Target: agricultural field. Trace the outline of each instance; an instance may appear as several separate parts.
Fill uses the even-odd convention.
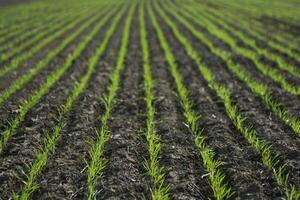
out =
[[[300,200],[300,0],[136,0],[0,0],[0,200],[48,200],[141,199],[166,200],[170,199],[187,200],[231,199],[244,200]]]

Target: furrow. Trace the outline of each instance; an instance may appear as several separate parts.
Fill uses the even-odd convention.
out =
[[[281,157],[287,164],[289,171],[293,172],[290,176],[291,181],[297,185],[297,180],[299,177],[299,169],[300,165],[296,162],[299,158],[300,154],[299,148],[300,142],[293,130],[289,127],[269,109],[264,105],[259,96],[255,95],[244,82],[234,76],[226,66],[226,62],[211,52],[207,46],[200,41],[183,25],[170,16],[178,25],[178,27],[185,36],[191,41],[193,41],[193,46],[196,51],[201,53],[202,63],[210,67],[211,71],[213,71],[217,82],[224,85],[232,91],[231,96],[233,102],[237,105],[240,114],[247,118],[246,122],[250,122],[256,129],[258,137],[265,140],[270,144],[272,144],[272,150],[280,152]],[[209,35],[205,30],[195,24],[194,26],[199,32],[204,33],[219,47],[223,49],[224,47],[222,42]],[[282,93],[282,102],[285,103],[288,98],[287,93]],[[224,110],[221,103],[217,102],[221,101],[216,99],[217,103],[219,109]],[[182,51],[181,45],[176,45],[175,49]],[[293,107],[288,107],[291,112],[296,113]],[[257,156],[257,164],[261,166],[262,165],[259,161]],[[191,91],[198,91],[197,86]],[[241,134],[233,133],[231,134],[239,136]],[[243,149],[248,146],[246,142]],[[171,44],[176,43],[172,39]],[[273,188],[276,183],[274,180],[273,184]],[[195,78],[196,75],[190,76]],[[179,58],[179,62],[183,61]],[[267,86],[272,86],[272,83]],[[292,102],[288,103],[292,105]],[[278,94],[278,92],[273,95]]]
[[[299,41],[297,37],[295,39],[295,35],[291,34],[290,33],[288,29],[282,29],[280,33],[277,32],[279,27],[277,26],[278,24],[274,25],[277,27],[273,27],[272,33],[271,37],[275,39],[272,40],[268,39],[267,33],[265,33],[266,24],[264,23],[263,19],[260,18],[260,22],[256,21],[258,20],[256,17],[255,19],[250,22],[252,23],[250,23],[245,20],[241,21],[241,22],[238,28],[243,31],[248,31],[247,33],[253,37],[255,37],[260,40],[266,42],[267,46],[271,47],[279,52],[285,53],[286,54],[299,62]],[[229,13],[225,14],[224,12],[224,16],[228,15],[228,19],[226,20],[223,19],[226,24],[229,25],[233,22],[231,17]],[[221,16],[215,13],[211,13],[221,20],[223,20]],[[250,26],[254,28],[250,29]]]
[[[144,167],[144,162],[148,155],[147,152],[147,144],[143,137],[142,131],[145,125],[144,122],[144,112],[140,110],[143,106],[143,90],[142,85],[143,81],[142,54],[139,44],[140,38],[138,20],[138,10],[135,8],[134,16],[131,27],[128,48],[125,61],[126,65],[121,75],[120,87],[111,116],[107,123],[110,133],[110,139],[105,148],[103,156],[109,160],[98,185],[97,190],[102,192],[98,195],[100,199],[108,199],[112,198],[121,199],[141,199],[150,197],[149,188],[151,184],[150,177],[148,176]],[[126,64],[130,62],[130,66]]]
[[[25,41],[21,44],[19,45],[15,48],[1,54],[0,61],[3,67],[0,68],[0,77],[4,76],[4,75],[17,67],[18,66],[10,67],[14,61],[14,60],[18,60],[18,56],[22,57],[26,51],[23,51],[30,47],[34,48],[38,41],[42,40],[45,37],[54,33],[58,31],[68,24],[68,23],[72,22],[72,19],[67,18],[62,21],[60,21],[57,23],[50,24],[49,28],[43,31],[41,31],[32,38],[27,41]],[[28,49],[29,51],[32,49]],[[77,17],[73,18],[76,19],[76,18]]]
[[[25,118],[18,128],[13,136],[8,142],[0,158],[0,172],[2,169],[1,179],[5,181],[1,182],[0,193],[2,192],[7,199],[12,196],[12,187],[15,191],[20,191],[23,186],[22,180],[26,180],[25,172],[27,172],[31,163],[36,159],[36,151],[42,147],[45,136],[52,133],[55,126],[58,122],[58,118],[61,106],[64,105],[74,86],[86,72],[89,58],[93,55],[103,38],[106,31],[114,18],[111,18],[101,29],[95,36],[85,49],[72,63],[72,67],[66,71],[49,91],[48,93],[43,96],[37,104],[28,111]],[[75,145],[64,146],[65,142],[76,144],[71,138],[73,137],[73,132],[69,131],[69,123],[74,120],[73,110],[78,108],[78,104],[74,103],[72,109],[66,115],[65,121],[66,126],[62,129],[61,138],[56,147],[55,152],[51,154],[42,174],[38,178],[39,189],[33,194],[32,199],[42,199],[53,198],[53,190],[55,186],[65,188],[67,193],[60,193],[61,191],[57,191],[57,196],[65,198],[72,194],[69,193],[75,191],[63,186],[61,181],[66,180],[71,181],[71,179],[56,179],[61,173],[63,169],[54,164],[62,160],[55,158],[60,154],[66,155],[67,151],[71,147],[76,149]],[[11,97],[3,106],[1,110],[3,131],[6,124],[5,119],[13,120],[18,114],[12,110],[19,107],[25,99],[27,99],[34,93],[47,78],[47,76],[60,67],[89,33],[101,20],[102,16],[90,26],[59,54],[54,60],[50,62],[48,67],[31,80],[29,84]],[[56,170],[53,176],[48,176],[48,172],[52,170]],[[76,101],[80,101],[79,99],[85,98],[83,94]],[[80,164],[83,158],[77,157],[81,161],[77,163]],[[86,145],[83,140],[79,139],[79,141]],[[58,181],[56,185],[52,180]],[[74,189],[81,187],[76,187],[74,181]],[[80,172],[82,168],[77,166]],[[64,163],[65,168],[69,166]],[[61,152],[62,144],[64,149]],[[93,84],[91,79],[89,84]],[[76,127],[73,123],[71,127]],[[71,177],[75,178],[73,173]],[[78,116],[82,116],[81,112]],[[80,180],[84,181],[84,177]],[[85,154],[78,154],[83,156]],[[67,170],[68,173],[72,171]],[[82,101],[79,105],[83,104]]]
[[[152,25],[148,14],[144,16],[147,27],[149,46],[150,50],[153,78],[156,84],[154,86],[157,99],[155,99],[157,125],[156,123],[156,131],[161,139],[161,149],[160,162],[164,169],[166,182],[170,187],[170,199],[213,199],[213,192],[209,182],[208,172],[202,164],[198,149],[194,143],[194,138],[189,129],[185,124],[185,118],[182,112],[181,103],[176,93],[176,87],[174,83],[173,78],[168,68],[168,64],[165,59],[163,50],[161,47],[154,28]],[[144,114],[146,111],[144,108]]]

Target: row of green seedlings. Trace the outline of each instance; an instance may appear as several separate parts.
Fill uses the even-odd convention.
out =
[[[271,35],[266,32],[265,25],[261,21],[259,16],[250,12],[241,12],[240,8],[236,8],[231,6],[225,9],[221,12],[217,12],[213,9],[208,7],[209,10],[221,18],[221,20],[227,21],[231,21],[231,25],[236,27],[236,22],[235,20],[238,13],[239,23],[239,27],[243,26],[244,29],[247,29],[246,32],[251,34],[262,41],[266,42],[269,46],[282,52],[299,61],[299,53],[293,51],[293,49],[298,49],[298,48],[295,36],[291,35],[288,31],[285,32],[281,31],[280,34],[277,30],[279,25],[284,29],[288,29],[289,24],[277,24],[275,28],[275,26],[271,27],[273,31]],[[251,18],[251,20],[248,19]],[[269,39],[272,38],[272,40]]]
[[[61,11],[54,11],[50,13],[47,13],[47,15],[42,15],[34,21],[30,23],[26,23],[23,25],[17,26],[17,29],[14,30],[2,35],[0,39],[0,44],[6,43],[10,41],[10,39],[11,39],[28,36],[30,32],[34,31],[34,30],[39,28],[40,26],[47,25],[44,23],[48,23],[52,21],[56,18],[54,17],[58,17],[62,14]],[[70,12],[71,9],[66,9],[67,12]],[[3,47],[1,47],[0,51],[4,50],[3,49]]]
[[[233,102],[231,98],[231,91],[225,86],[217,82],[212,71],[211,71],[209,67],[202,63],[200,54],[194,49],[190,41],[183,35],[181,33],[177,26],[172,22],[160,7],[159,8],[156,3],[156,8],[163,19],[171,29],[175,36],[184,47],[189,56],[192,58],[197,65],[200,72],[205,79],[211,86],[213,89],[222,100],[226,110],[228,116],[233,122],[236,127],[242,134],[248,142],[256,151],[260,153],[262,160],[262,162],[267,169],[273,172],[274,177],[278,186],[280,186],[285,191],[285,195],[287,199],[291,200],[299,198],[299,192],[293,184],[289,183],[289,173],[284,162],[281,161],[279,153],[272,150],[272,146],[266,141],[258,137],[256,131],[253,127],[253,125],[247,125],[245,122],[246,118],[238,113],[238,108]],[[180,21],[181,21],[178,12],[174,12],[177,10],[172,9],[168,9],[172,15]],[[162,7],[167,11],[165,2]],[[187,21],[184,21],[184,25],[189,26]]]
[[[170,190],[169,185],[164,184],[164,178],[165,176],[163,167],[160,166],[159,161],[159,157],[161,150],[160,136],[156,132],[155,109],[154,104],[155,96],[154,87],[155,83],[152,76],[150,60],[150,55],[148,43],[147,38],[147,32],[145,24],[144,3],[140,3],[139,12],[139,20],[141,44],[143,56],[143,69],[145,101],[147,112],[147,117],[145,135],[146,140],[148,145],[149,159],[145,161],[145,166],[148,174],[151,178],[152,183],[151,192],[151,198],[154,200],[168,200]]]
[[[59,4],[53,4],[45,3],[47,4],[41,3],[34,3],[25,5],[25,4],[21,5],[21,4],[9,6],[1,7],[0,17],[0,30],[7,28],[9,25],[16,26],[15,22],[16,23],[20,23],[20,24],[29,22],[29,20],[33,20],[40,15],[48,13],[48,14],[56,10],[60,9]],[[48,10],[44,8],[48,6]],[[67,3],[71,6],[73,4]],[[65,4],[60,4],[60,5],[64,5]]]
[[[291,34],[287,31],[278,33],[277,28],[278,30],[278,26],[282,26],[282,29],[286,29],[287,30],[289,29],[288,25],[282,24],[277,24],[275,28],[273,25],[273,30],[272,35],[271,37],[275,36],[276,39],[287,45],[291,48],[297,49],[298,48],[297,44],[300,40],[299,41],[300,38]],[[260,37],[264,38],[268,41],[270,35],[265,35],[264,31],[265,29],[265,25],[258,21],[255,21],[259,19],[256,15],[250,15],[246,13],[244,20],[240,20],[239,23],[240,24],[247,25],[246,27],[250,28],[251,27],[250,31],[260,29],[259,31],[263,33],[263,34],[260,34]],[[241,13],[240,10],[232,10],[232,8],[230,8],[231,12],[228,12],[228,14],[236,12]],[[283,47],[278,46],[278,44],[274,43],[271,41],[270,45],[273,45],[279,47],[279,49]],[[249,16],[254,19],[249,22]],[[227,17],[232,19],[233,16],[229,16]],[[238,16],[241,17],[242,17],[242,15]],[[256,36],[256,34],[254,31],[253,34],[254,32]],[[285,50],[284,47],[283,50]]]
[[[31,58],[33,57],[44,48],[53,41],[66,33],[75,23],[79,24],[90,18],[85,16],[87,12],[88,14],[88,9],[81,13],[81,15],[85,17],[84,19],[80,18],[80,15],[70,19],[66,19],[66,21],[63,21],[56,24],[49,29],[36,35],[35,36],[30,42],[37,43],[35,42],[39,41],[36,45],[27,51],[22,52],[22,53],[15,57],[7,64],[4,67],[0,68],[0,77],[1,77],[5,75],[15,69],[19,67],[20,64],[26,60]],[[43,39],[40,41],[38,40]],[[5,58],[5,55],[4,57],[1,58]],[[94,10],[91,11],[94,12]],[[48,34],[51,33],[53,34]]]
[[[264,56],[268,59],[276,63],[279,68],[288,72],[294,76],[299,77],[300,77],[300,72],[295,65],[289,63],[284,60],[281,56],[276,53],[269,52],[266,48],[262,48],[257,45],[255,40],[251,38],[234,26],[230,26],[227,24],[222,20],[213,17],[213,15],[211,16],[206,12],[200,12],[206,17],[204,18],[208,18],[215,23],[220,27],[221,27],[227,31],[234,36],[238,38],[246,44],[253,48],[259,54]],[[272,42],[266,41],[266,37],[265,40],[261,40],[262,38],[257,37],[256,33],[254,36],[264,42],[270,47],[273,48],[274,45],[269,45],[274,42]],[[280,51],[288,55],[290,50],[285,47],[282,47]],[[232,39],[234,41],[230,41],[230,45],[232,45],[237,46],[236,41]],[[252,31],[248,29],[246,31],[251,33]],[[253,29],[252,27],[251,25],[251,29]],[[295,54],[297,53],[292,53]]]
[[[299,45],[300,40],[299,40],[300,38],[292,34],[288,31],[280,31],[279,33],[277,29],[280,28],[280,30],[289,30],[290,26],[289,24],[279,23],[281,24],[275,24],[277,25],[272,27],[274,31],[273,30],[272,35],[277,35],[282,37],[279,38],[283,39],[281,41],[285,44],[287,44],[293,46],[292,48],[296,48],[296,49],[300,46],[297,46],[297,41]],[[256,16],[252,17],[255,18],[255,21],[252,21],[252,22],[255,26],[253,30],[258,27],[261,27],[260,30],[264,30],[264,25],[260,22],[258,22]],[[249,28],[249,23],[246,23],[246,21],[242,21],[243,26],[244,25],[247,25]],[[263,35],[262,36],[267,39],[268,39],[268,37]]]
[[[28,41],[13,50],[8,52],[7,54],[3,54],[1,57],[1,62],[5,62],[3,61],[9,60],[9,62],[3,66],[0,70],[0,77],[15,69],[19,66],[19,64],[28,59],[32,57],[42,49],[52,42],[53,41],[58,38],[62,35],[66,33],[66,28],[68,24],[73,23],[75,23],[72,21],[77,21],[77,23],[85,21],[79,16],[86,16],[88,9],[86,9],[78,13],[63,20],[55,24],[50,28],[44,31],[37,34],[32,38]],[[30,47],[31,48],[27,51],[22,52],[15,57],[12,55],[16,54],[26,47]],[[82,21],[77,20],[82,19]],[[14,57],[11,59],[9,58]],[[87,19],[89,18],[84,18]]]
[[[110,139],[109,128],[107,124],[111,114],[120,85],[121,74],[124,68],[126,56],[127,55],[129,39],[132,20],[136,6],[136,2],[130,1],[131,5],[129,11],[129,13],[125,21],[124,29],[122,34],[121,45],[118,54],[116,62],[116,66],[110,76],[110,83],[107,89],[107,93],[101,98],[101,100],[104,106],[104,112],[101,118],[101,124],[96,132],[96,136],[91,143],[91,147],[89,151],[89,155],[90,159],[88,165],[87,185],[88,189],[88,200],[94,200],[96,197],[96,187],[99,183],[102,173],[107,164],[107,160],[103,157],[104,149],[106,144]]]
[[[14,199],[26,200],[30,198],[31,194],[38,189],[37,179],[46,165],[49,157],[55,150],[56,146],[59,141],[61,137],[61,132],[65,125],[65,119],[67,115],[72,108],[75,101],[82,93],[85,89],[90,80],[91,77],[94,72],[99,60],[107,48],[109,42],[115,30],[117,25],[121,18],[124,12],[123,8],[123,12],[119,12],[113,21],[106,33],[103,40],[98,47],[95,52],[89,59],[87,70],[84,75],[80,78],[79,82],[75,85],[72,91],[65,104],[61,108],[59,113],[58,122],[53,129],[53,133],[51,135],[47,135],[45,138],[43,147],[37,151],[36,159],[30,167],[24,187],[21,189],[20,196],[16,194],[14,195]],[[111,12],[111,13],[105,16],[99,24],[95,30],[100,30],[106,22],[115,12]],[[87,36],[86,42],[89,43],[94,35]]]
[[[3,91],[0,94],[1,94],[0,99],[0,106],[2,106],[6,101],[12,95],[16,92],[21,89],[35,76],[41,71],[48,66],[49,63],[58,55],[81,34],[90,26],[98,20],[98,18],[93,18],[90,19],[90,20],[85,23],[81,24],[75,31],[66,38],[54,49],[53,49],[43,58],[33,67],[18,78],[10,85]],[[86,18],[88,16],[82,16],[84,17],[80,18],[67,26],[66,25],[66,30],[68,30],[73,29],[73,28],[78,26],[78,22],[82,20],[82,18]],[[98,14],[99,13],[98,17],[101,15],[105,15],[106,12],[112,8],[110,7],[105,7],[101,12],[97,11]],[[95,13],[91,12],[93,13],[89,16],[92,16],[97,13]]]
[[[109,19],[110,15],[104,16],[102,20],[93,28],[89,34],[87,34],[83,41],[79,43],[76,49],[74,49],[70,56],[68,56],[64,63],[49,75],[46,79],[32,95],[20,105],[19,114],[10,122],[8,126],[3,132],[0,137],[0,154],[2,153],[8,141],[15,133],[19,126],[24,120],[26,115],[30,110],[34,106],[40,101],[43,96],[49,92],[49,91],[65,72],[72,66],[73,62],[86,48],[89,43],[98,32]],[[88,21],[93,21],[99,18],[101,12],[99,12]]]
[[[69,12],[78,9],[80,9],[81,12],[86,9],[95,7],[95,5],[86,4],[82,5],[80,4],[76,4],[72,7],[68,6],[67,8],[62,8],[54,10],[49,13],[44,11],[43,15],[39,15],[41,16],[35,18],[35,20],[31,22],[31,21],[22,26],[20,23],[15,23],[18,25],[16,30],[12,31],[9,32],[3,35],[0,34],[1,35],[0,40],[1,45],[0,50],[0,52],[8,48],[12,48],[15,43],[23,41],[22,39],[30,38],[29,36],[34,34],[31,33],[37,33],[40,28],[42,31],[42,27],[52,27],[48,25],[48,23],[54,21],[54,19],[62,19],[66,16],[68,16]],[[74,12],[77,13],[76,15],[80,15],[79,14],[80,13]],[[11,38],[13,41],[12,43],[10,40]],[[2,44],[5,43],[6,45]]]
[[[254,63],[256,68],[264,75],[268,77],[274,81],[280,84],[283,89],[290,93],[294,95],[299,95],[300,93],[300,86],[295,86],[287,81],[287,78],[277,69],[272,67],[267,64],[263,63],[260,59],[260,57],[258,49],[255,49],[256,51],[245,48],[239,46],[236,41],[223,31],[219,29],[218,28],[218,32],[212,32],[216,35],[217,34],[220,39],[231,47],[232,51],[239,55],[244,57],[250,60]],[[279,64],[278,66],[284,68],[282,69],[287,70],[290,72],[299,72],[298,70],[291,65],[289,65],[286,63],[280,64],[285,61],[281,59]],[[241,36],[244,37],[239,39],[242,39],[245,43],[245,38],[242,34],[238,36],[237,35],[238,31],[231,31],[234,32],[237,37]],[[251,43],[255,43],[255,41],[248,40],[250,44]],[[279,57],[275,55],[276,58],[279,62]],[[197,20],[198,24],[202,22],[199,20]],[[198,13],[197,17],[201,17]],[[194,21],[197,18],[193,17]],[[266,57],[269,59],[272,57]],[[192,9],[192,7],[189,8]],[[209,27],[208,30],[210,30]]]
[[[2,52],[0,56],[0,63],[4,63],[9,60],[13,58],[14,58],[14,56],[28,48],[34,48],[34,45],[37,45],[40,40],[44,38],[44,37],[52,34],[58,31],[64,27],[73,20],[80,16],[76,12],[76,16],[68,15],[62,16],[62,18],[54,17],[59,20],[54,20],[50,22],[46,22],[44,27],[40,27],[37,29],[32,29],[32,31],[29,31],[29,36],[34,35],[28,39],[22,37],[18,38],[10,43],[5,44],[0,46],[1,49],[7,49],[7,51],[2,51]],[[18,45],[11,49],[11,48],[14,44],[18,44]],[[26,33],[22,35],[28,36]],[[87,10],[86,8],[85,13]],[[83,11],[81,14],[84,13]]]
[[[45,9],[47,10],[47,12],[40,10],[30,14],[30,16],[27,12],[26,16],[22,16],[22,13],[25,13],[23,12],[17,12],[17,14],[10,14],[5,17],[2,18],[5,19],[5,24],[0,25],[0,34],[1,40],[0,40],[2,43],[2,38],[11,33],[17,33],[21,30],[27,27],[31,24],[34,24],[39,21],[41,16],[46,16],[50,14],[56,10],[58,8],[52,9],[54,8]],[[7,20],[13,17],[11,16],[18,16],[18,19],[14,20]]]
[[[261,40],[266,42],[269,46],[281,52],[286,54],[292,58],[300,62],[300,55],[299,50],[297,51],[293,51],[296,49],[299,49],[299,45],[300,44],[295,41],[295,37],[290,35],[286,35],[287,31],[286,33],[285,31],[285,36],[280,35],[275,32],[272,32],[271,38],[273,38],[276,40],[271,40],[269,39],[270,35],[267,36],[264,32],[265,29],[263,28],[262,24],[257,21],[252,21],[251,24],[253,24],[252,29],[249,28],[250,24],[248,24],[246,20],[241,23],[246,30],[254,36]],[[297,41],[300,42],[300,40]],[[277,40],[278,42],[275,41]]]
[[[199,129],[198,124],[200,117],[193,109],[193,103],[189,96],[189,92],[185,85],[181,74],[176,63],[176,60],[172,52],[164,34],[157,20],[152,7],[148,1],[148,10],[150,15],[151,21],[155,29],[161,46],[164,52],[167,63],[168,63],[170,72],[174,80],[183,110],[183,113],[186,119],[187,124],[194,137],[195,144],[199,150],[204,166],[208,170],[209,174],[209,178],[210,184],[214,194],[214,197],[219,200],[223,199],[227,199],[233,196],[234,192],[226,182],[225,184],[225,176],[221,170],[223,163],[215,158],[215,153],[211,147],[205,143],[205,136],[203,135],[203,131]]]
[[[276,30],[273,31],[275,32],[271,35],[268,34],[264,28],[262,24],[261,24],[257,21],[253,21],[255,22],[251,22],[256,26],[254,26],[253,31],[257,34],[256,37],[261,39],[259,40],[265,40],[270,43],[268,45],[279,50],[279,48],[281,52],[286,52],[286,54],[299,62],[300,62],[299,56],[300,57],[299,51],[300,41],[298,37],[298,40],[291,35],[287,35],[285,31],[284,34],[280,34],[276,32]],[[273,41],[268,40],[267,34],[272,40]]]
[[[299,13],[297,9],[293,9],[297,7],[291,7],[287,9],[281,5],[280,6],[272,1],[272,4],[268,3],[265,3],[265,1],[261,1],[257,4],[250,4],[248,3],[253,3],[253,1],[249,1],[244,4],[237,3],[235,2],[231,2],[228,7],[229,9],[234,8],[237,12],[241,12],[241,10],[251,16],[267,16],[272,17],[272,18],[281,20],[283,19],[287,19],[292,22],[296,22],[298,21]]]
[[[299,62],[300,62],[300,53],[293,51],[294,47],[287,48],[286,46],[269,39],[269,34],[268,36],[262,33],[262,30],[259,30],[260,23],[252,21],[250,25],[249,22],[241,20],[239,23],[239,30],[236,26],[232,26],[233,22],[234,22],[234,18],[231,14],[227,13],[220,13],[210,9],[211,15],[210,17],[215,21],[222,27],[228,31],[232,34],[239,38],[252,47],[260,53],[266,56],[271,60],[277,63],[279,67],[287,71],[295,76],[299,77],[300,73],[296,66],[292,65],[287,62],[281,57],[264,49],[262,49],[257,45],[255,41],[248,37],[242,32],[246,32],[249,34],[262,41],[270,47],[280,52],[285,54]],[[290,46],[287,42],[281,39],[280,41]],[[204,12],[206,15],[210,12]],[[200,7],[202,6],[197,6]],[[281,37],[276,37],[279,38]]]
[[[2,44],[9,41],[12,38],[18,38],[18,37],[23,35],[25,31],[26,34],[28,32],[26,31],[31,31],[32,28],[36,28],[42,24],[42,22],[41,20],[37,20],[37,21],[32,22],[32,24],[27,24],[27,23],[22,26],[20,24],[17,29],[10,31],[5,34],[2,34],[0,39],[0,43]],[[50,22],[52,19],[51,17]],[[3,49],[2,47],[1,50]],[[44,18],[43,20],[45,20]]]
[[[249,73],[238,64],[233,61],[231,57],[230,53],[227,52],[218,48],[202,33],[198,31],[184,18],[173,14],[174,12],[172,13],[181,23],[185,25],[190,32],[210,49],[210,51],[225,61],[230,71],[234,74],[241,80],[246,83],[246,84],[253,92],[261,97],[266,107],[271,110],[281,119],[289,126],[291,127],[294,132],[296,136],[300,136],[300,120],[295,116],[289,112],[282,106],[280,102],[276,101],[272,95],[272,91],[265,85],[253,79]],[[222,39],[224,35],[219,29],[212,29],[207,28],[208,31]],[[187,12],[184,13],[180,12],[190,20],[196,23],[200,23],[194,16]],[[205,23],[204,19],[201,23]],[[169,3],[168,6],[172,6]]]
[[[33,24],[28,24],[26,28],[22,29],[21,28],[17,34],[11,33],[7,34],[7,36],[0,39],[0,52],[2,52],[0,56],[0,61],[2,62],[11,57],[14,55],[27,47],[32,46],[30,45],[35,43],[33,43],[27,42],[32,40],[33,36],[48,29],[54,25],[67,17],[70,18],[72,15],[72,11],[74,11],[74,9],[70,10],[66,10],[63,14],[61,13],[53,13],[50,15],[45,19],[43,17],[37,22]]]
[[[39,19],[35,18],[34,19],[30,17],[28,18],[24,18],[24,20],[22,21],[15,21],[13,24],[12,22],[8,23],[8,20],[5,24],[1,24],[0,27],[0,37],[2,37],[10,33],[17,32],[21,29],[27,26],[28,26],[29,23],[34,23]]]
[[[55,3],[51,2],[47,2],[33,2],[29,4],[20,4],[7,7],[1,7],[0,16],[0,37],[4,33],[10,32],[10,31],[15,29],[19,29],[19,27],[34,23],[39,20],[39,18],[50,15],[54,12],[58,12],[63,11],[70,8],[75,8],[75,6],[83,6],[95,4],[95,1],[81,2],[76,3],[75,5],[73,1],[58,1]]]

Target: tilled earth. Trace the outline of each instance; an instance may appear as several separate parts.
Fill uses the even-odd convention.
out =
[[[103,156],[107,159],[108,163],[101,174],[96,193],[97,199],[151,199],[151,181],[143,162],[149,158],[147,142],[144,135],[147,116],[145,103],[142,48],[140,42],[138,10],[136,8],[131,26],[128,49],[124,64],[125,68],[121,73],[120,86],[108,124],[110,139],[105,147]],[[178,68],[189,91],[189,96],[194,103],[193,108],[201,117],[198,124],[202,128],[207,144],[214,150],[216,159],[224,162],[221,168],[226,177],[226,183],[236,192],[231,199],[263,199],[278,200],[285,197],[284,191],[277,184],[272,172],[263,165],[260,154],[252,147],[237,129],[227,114],[222,101],[199,71],[196,64],[161,17],[155,12],[158,21],[174,54]],[[84,92],[76,99],[72,108],[64,118],[65,124],[55,150],[49,157],[46,165],[36,181],[39,187],[32,195],[32,199],[85,199],[87,195],[87,173],[90,145],[95,138],[95,131],[99,126],[105,107],[101,101],[111,81],[110,76],[115,67],[121,43],[123,29],[126,17],[123,17],[109,42],[107,49],[100,59],[92,76]],[[165,172],[164,182],[170,186],[170,199],[214,199],[213,192],[208,178],[209,174],[199,153],[199,149],[195,146],[193,134],[187,126],[181,103],[162,48],[147,12],[145,17],[153,78],[155,83],[156,134],[160,135],[161,149],[159,161]],[[64,104],[74,86],[86,71],[89,59],[103,39],[113,19],[110,19],[61,78],[55,84],[51,89],[27,114],[15,133],[10,139],[0,157],[0,199],[8,200],[23,187],[29,167],[36,158],[36,150],[42,147],[45,136],[51,133],[58,119],[60,106]],[[214,73],[216,80],[232,90],[231,96],[238,108],[239,113],[247,118],[246,122],[252,125],[257,131],[258,137],[269,142],[274,150],[280,153],[280,159],[286,161],[290,180],[296,187],[300,188],[300,139],[280,118],[264,105],[262,99],[253,93],[248,86],[229,71],[224,61],[212,53],[207,46],[192,35],[187,28],[170,15],[168,15],[201,56],[203,61]],[[50,64],[20,90],[13,94],[0,108],[0,131],[4,131],[19,113],[19,106],[35,92],[48,75],[60,66],[85,36],[96,24],[95,22],[61,52]],[[263,83],[272,90],[275,97],[290,112],[299,118],[300,114],[299,96],[289,94],[277,84],[259,72],[252,61],[237,55],[230,47],[210,34],[204,27],[193,24],[196,29],[210,38],[218,48],[230,52],[235,61],[248,71],[255,80]],[[33,67],[46,55],[66,38],[74,30],[70,30],[55,40],[31,58],[21,63],[19,67],[0,78],[0,93],[17,79]],[[283,22],[265,16],[262,21],[271,27]],[[299,85],[300,79],[282,71],[292,85]],[[291,29],[278,31],[289,31],[299,33],[299,27],[286,25]],[[287,61],[296,65],[300,70],[300,63],[286,56]],[[2,5],[13,1],[0,1]],[[257,39],[257,43],[265,44]],[[245,46],[241,40],[237,42]],[[265,63],[271,63],[266,58]]]

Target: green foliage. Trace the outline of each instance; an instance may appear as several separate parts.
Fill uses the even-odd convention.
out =
[[[152,178],[153,185],[151,188],[151,196],[153,200],[165,200],[169,199],[169,194],[170,190],[169,186],[164,184],[164,169],[159,164],[159,157],[161,148],[160,141],[160,137],[155,132],[155,109],[154,104],[155,96],[153,88],[154,86],[154,81],[152,75],[149,54],[149,50],[147,38],[147,32],[144,17],[144,4],[140,2],[139,11],[139,20],[141,40],[141,45],[143,54],[144,84],[145,100],[147,111],[147,121],[146,123],[147,127],[145,131],[145,135],[148,145],[149,159],[145,161],[145,166],[147,170],[148,174]]]

